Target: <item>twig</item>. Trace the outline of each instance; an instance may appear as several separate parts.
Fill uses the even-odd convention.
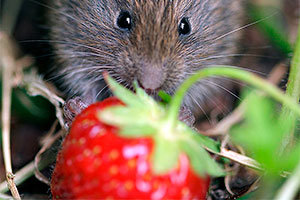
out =
[[[15,174],[16,178],[14,180],[16,185],[18,185],[22,183],[23,181],[27,180],[27,178],[32,176],[33,175],[34,167],[34,162],[32,161],[25,166]],[[5,181],[0,184],[0,192],[3,193],[8,191],[8,189],[6,181]]]
[[[2,123],[3,151],[4,161],[6,173],[6,177],[9,188],[15,200],[16,199],[21,199],[15,184],[14,183],[14,175],[12,171],[11,161],[10,142],[10,128],[11,106],[12,83],[13,77],[13,72],[15,65],[13,56],[14,54],[12,50],[12,46],[10,43],[9,37],[4,34],[0,32],[0,42],[2,50],[0,50],[1,54],[0,56],[2,68],[3,69],[2,74],[3,89],[2,94]]]
[[[221,143],[221,148],[225,148],[227,145],[229,141],[229,139],[230,139],[228,134],[226,135],[225,135]]]
[[[48,166],[50,162],[52,162],[51,160],[47,160],[47,162],[43,163],[40,162],[36,163],[35,162],[37,161],[33,161],[29,163],[20,170],[15,174],[16,178],[14,180],[16,185],[20,185],[22,183],[34,174],[36,170],[42,169],[45,167],[43,166]],[[0,184],[0,193],[4,193],[8,191],[7,182],[5,181]],[[51,137],[51,140],[55,141],[59,136],[61,134],[57,134],[53,137]],[[49,140],[48,145],[50,142]],[[64,134],[63,132],[62,134]],[[1,200],[1,196],[0,198]]]
[[[1,194],[0,192],[0,199],[3,200],[9,200],[13,199],[13,197],[5,194]]]
[[[258,171],[264,171],[260,163],[253,159],[244,155],[238,153],[234,151],[226,149],[227,148],[220,148],[220,152],[216,152],[208,148],[203,147],[206,149],[206,150],[212,153],[222,157],[227,158],[233,161],[242,165]],[[283,171],[280,174],[280,176],[285,177],[287,177],[290,173],[291,172]]]
[[[56,141],[65,134],[64,130],[60,130],[58,133],[53,136],[53,134],[57,126],[58,122],[56,121],[51,128],[51,129],[44,140],[45,141],[42,147],[35,157],[34,163],[35,167],[35,175],[37,179],[44,183],[48,185],[50,185],[49,179],[42,174],[39,170],[40,163],[41,159],[41,155],[48,149],[52,146],[55,141]]]
[[[205,131],[199,131],[205,135],[210,136],[224,135],[228,133],[230,128],[235,124],[239,123],[242,119],[244,114],[244,110],[246,103],[246,101],[244,101],[230,114],[225,118],[218,123],[215,127],[209,130]],[[277,84],[281,81],[284,74],[286,73],[287,67],[285,63],[279,63],[279,64],[275,66],[273,70],[271,72],[268,78],[268,81],[276,85]]]
[[[227,158],[238,163],[248,167],[259,171],[263,171],[263,169],[260,163],[259,163],[253,159],[235,152],[227,149],[225,148],[221,148],[221,152],[217,155],[219,155],[223,157]]]
[[[230,185],[231,177],[232,176],[228,175],[226,176],[225,177],[224,182],[226,190],[232,195],[236,194],[231,190]]]
[[[38,96],[38,95],[42,96],[47,99],[55,106],[56,112],[56,116],[60,123],[61,127],[65,128],[65,125],[63,117],[63,112],[61,108],[64,103],[65,103],[63,99],[56,95],[52,88],[43,81],[41,77],[37,75],[36,71],[32,71],[29,73],[24,74],[24,76],[22,84],[26,89],[29,94],[33,96]]]

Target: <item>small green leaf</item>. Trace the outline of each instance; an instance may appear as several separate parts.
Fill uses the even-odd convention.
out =
[[[151,121],[147,115],[147,110],[142,110],[134,108],[132,108],[124,106],[114,106],[101,111],[97,114],[98,118],[103,122],[120,128],[119,134],[125,137],[143,137],[153,135],[157,133],[158,131],[156,127],[155,126],[155,121]]]
[[[177,166],[180,152],[179,150],[178,143],[175,141],[171,141],[162,137],[155,137],[155,145],[153,161],[153,168],[154,172],[158,174],[162,174],[166,173]]]
[[[149,97],[145,91],[141,88],[139,87],[137,81],[134,81],[133,86],[134,84],[134,88],[138,97],[139,97],[146,98],[144,97],[148,98],[149,98]]]
[[[148,116],[146,115],[148,114],[147,110],[142,110],[137,108],[133,108],[121,106],[114,106],[103,110],[97,114],[100,120],[108,124],[118,126],[118,127],[130,124],[148,124],[150,125],[154,123],[154,121],[150,121]]]
[[[167,103],[167,104],[171,102],[172,98],[170,95],[163,91],[161,89],[158,94],[158,95],[162,100],[163,102]]]
[[[200,176],[204,176],[208,174],[215,177],[224,176],[225,174],[223,170],[210,156],[198,143],[193,140],[188,140],[184,141],[184,140],[180,142],[180,146],[182,150],[183,151],[187,154],[189,158],[194,171]]]
[[[189,127],[183,123],[181,122],[180,132],[184,133],[185,134],[184,136],[192,138],[190,139],[196,141],[199,145],[203,145],[202,146],[207,148],[214,152],[219,153],[220,151],[220,144],[219,142],[212,139],[199,133],[194,130],[193,130]]]
[[[142,107],[146,105],[145,104],[140,98],[137,98],[137,97],[133,92],[118,84],[114,79],[109,76],[107,76],[106,79],[110,87],[113,91],[114,94],[127,105],[130,106]]]
[[[221,152],[220,151],[220,144],[219,142],[212,139],[199,133],[194,132],[193,137],[194,140],[198,142],[197,143],[201,144],[205,147],[217,153]]]

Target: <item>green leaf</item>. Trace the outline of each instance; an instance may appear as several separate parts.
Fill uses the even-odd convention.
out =
[[[251,192],[247,194],[242,196],[243,197],[240,197],[236,200],[250,200],[255,198],[253,198],[255,194],[255,192]]]
[[[295,166],[299,163],[300,151],[300,143],[298,139],[298,142],[292,146],[289,150],[284,151],[284,154],[278,158],[280,159],[279,162],[280,162],[283,169],[285,169],[285,171],[293,171]]]
[[[166,173],[177,166],[179,157],[180,150],[178,146],[178,144],[176,140],[172,140],[166,139],[162,137],[155,137],[155,145],[153,161],[153,168],[154,172],[158,174],[162,174]]]
[[[148,124],[131,124],[127,125],[124,125],[121,129],[119,133],[122,136],[129,138],[146,137],[148,137],[153,135],[158,132],[157,131],[154,127]]]
[[[287,133],[291,130],[292,124],[292,119],[279,120],[279,114],[276,110],[275,104],[269,99],[253,91],[247,98],[247,105],[244,122],[240,125],[231,130],[233,142],[234,141],[244,147],[251,155],[255,159],[264,167],[267,172],[276,175],[283,171],[287,171],[291,169],[296,165],[299,158],[298,149],[291,147],[291,149],[282,149],[282,143]]]
[[[139,108],[122,106],[114,106],[105,109],[97,113],[98,118],[103,122],[120,128],[119,134],[125,137],[130,137],[132,138],[149,136],[154,135],[158,133],[157,122],[160,120],[158,115],[156,120],[154,119],[150,120],[150,114],[146,107],[144,107],[144,110]]]
[[[106,79],[110,87],[110,88],[117,97],[121,100],[128,106],[142,107],[146,105],[145,104],[140,98],[137,98],[137,97],[133,92],[118,84],[114,79],[109,76],[108,75]]]
[[[205,147],[217,153],[220,153],[220,144],[219,142],[212,139],[199,133],[194,132],[193,137],[194,140],[198,142],[197,143],[201,144]]]
[[[127,124],[131,124],[138,123],[136,124],[148,122],[149,120],[150,119],[145,119],[145,114],[143,111],[139,110],[140,112],[137,111],[137,109],[133,109],[128,107],[120,106],[113,106],[98,112],[98,117],[104,122],[113,125],[118,126],[122,126]]]
[[[196,141],[192,140],[187,140],[185,141],[181,141],[180,144],[181,149],[187,154],[189,158],[194,171],[200,176],[204,176],[208,174],[215,177],[224,176],[225,174],[223,170],[211,157]]]
[[[137,81],[133,81],[135,82],[133,83],[136,93],[137,96],[143,98],[149,98],[149,97],[145,91],[141,88],[139,87]]]
[[[180,124],[178,128],[179,130],[177,131],[184,133],[184,137],[191,138],[188,140],[193,140],[197,142],[200,145],[209,149],[214,152],[219,153],[220,151],[220,144],[219,142],[212,139],[197,132],[189,127],[185,124],[181,122],[179,122]]]
[[[260,22],[256,24],[259,28],[278,49],[284,54],[288,57],[289,55],[292,51],[292,47],[287,38],[288,38],[287,33],[283,30],[286,30],[284,22],[282,19],[280,13],[279,15],[280,10],[281,9],[269,6],[259,6],[251,5],[253,6],[249,6],[249,12],[250,16],[254,22]]]
[[[158,95],[162,100],[163,102],[167,103],[167,104],[171,102],[172,98],[170,95],[163,91],[161,89],[158,94]]]

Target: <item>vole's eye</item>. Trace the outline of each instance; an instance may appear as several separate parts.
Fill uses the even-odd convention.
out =
[[[191,31],[191,26],[189,22],[188,18],[184,17],[185,18],[182,18],[179,24],[178,29],[179,35],[186,35],[190,33]]]
[[[130,30],[132,27],[132,18],[129,12],[127,11],[121,11],[119,17],[118,15],[117,24],[120,27],[118,28]]]

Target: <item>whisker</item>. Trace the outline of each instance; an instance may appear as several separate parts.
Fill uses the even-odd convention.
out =
[[[95,99],[96,100],[97,100],[101,93],[107,89],[108,87],[108,85],[106,85],[96,94]]]
[[[235,97],[236,99],[241,100],[241,98],[239,97],[231,91],[228,89],[212,81],[206,80],[208,79],[203,79],[203,81],[213,85],[227,92],[231,95]]]
[[[98,54],[90,52],[72,52],[70,53],[64,53],[54,54],[54,53],[50,56],[54,56],[53,57],[58,55],[61,56],[65,56],[67,58],[82,58],[93,57],[102,58],[102,59],[106,57],[102,54]]]
[[[213,40],[215,42],[223,38],[228,36],[229,35],[239,31],[245,29],[249,27],[257,24],[270,18],[279,13],[277,12],[279,11],[276,11],[272,14],[271,14],[268,16],[264,18],[251,23],[245,25],[229,32],[220,36]]]
[[[211,120],[208,116],[204,109],[202,107],[198,102],[198,101],[195,100],[193,96],[189,93],[186,94],[190,97],[190,98],[193,102],[194,100],[194,102],[199,108],[205,116],[209,123],[210,124],[212,124]]]
[[[114,57],[114,55],[109,53],[110,52],[104,51],[100,51],[102,50],[91,46],[86,45],[77,43],[64,41],[60,40],[22,40],[24,41],[20,41],[20,43],[38,42],[53,43],[62,44],[78,46],[79,47],[83,47],[88,49],[93,50],[97,52],[101,55],[102,54],[104,54],[108,56]]]
[[[104,96],[109,92],[111,91],[108,89],[108,85],[104,85],[106,86],[102,88],[96,95],[96,98],[97,100],[103,91],[106,92],[102,95]],[[123,84],[122,83],[122,79],[120,77],[116,76],[110,76],[113,77],[118,84],[120,84],[125,85]],[[125,87],[127,87],[126,84]]]
[[[66,17],[75,21],[76,22],[80,23],[82,25],[87,28],[89,28],[86,24],[82,23],[83,22],[79,20],[64,12],[60,11],[54,7],[52,7],[49,5],[33,0],[29,0],[32,2],[36,4],[49,9],[57,13],[61,14]]]
[[[212,102],[215,107],[215,108],[219,108],[220,106],[221,105],[217,104],[215,98],[212,98],[214,97],[207,95],[209,94],[203,93],[203,95],[204,95],[206,99],[208,99]],[[222,111],[222,115],[225,116],[227,111],[228,114],[230,111],[226,106],[226,112],[221,109]]]
[[[199,59],[200,60],[196,60],[199,62],[191,62],[194,64],[200,64],[202,60],[203,61],[217,59],[221,58],[234,57],[253,57],[262,58],[277,59],[277,57],[269,56],[260,55],[256,54],[226,54],[222,55],[219,55],[211,56]]]
[[[88,72],[87,76],[88,75],[90,75],[90,73],[96,72],[98,69],[100,74],[101,73],[106,70],[106,71],[110,71],[115,68],[114,66],[104,65],[95,66],[91,67],[89,66],[83,67],[83,65],[76,65],[78,66],[73,66],[60,71],[60,73],[55,76],[52,76],[45,81],[50,81],[55,79],[61,76],[63,77],[64,76],[71,74],[79,74],[83,72]]]

